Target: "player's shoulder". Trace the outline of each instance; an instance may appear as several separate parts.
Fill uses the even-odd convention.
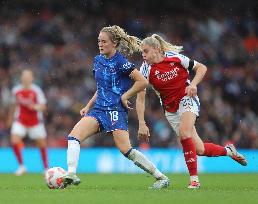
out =
[[[166,56],[167,61],[177,62],[182,64],[183,62],[183,64],[189,62],[190,60],[188,57],[180,53],[172,52],[174,51],[170,51],[165,53],[165,58]]]
[[[94,62],[95,62],[100,60],[104,57],[100,54],[96,55],[94,58]]]
[[[168,51],[164,53],[165,57],[170,58],[178,54],[179,53],[177,53],[173,51]]]
[[[120,70],[120,68],[124,69],[128,70],[126,69],[131,69],[135,67],[134,63],[130,62],[128,58],[126,56],[119,52],[116,53],[116,59],[115,57],[116,64],[119,68]]]
[[[12,89],[12,92],[15,93],[23,90],[23,86],[20,84],[15,85]]]
[[[115,55],[117,56],[115,57],[122,59],[126,59],[126,56],[121,53],[122,52],[117,51]]]
[[[165,57],[170,58],[187,59],[190,59],[188,57],[180,53],[175,52],[171,51],[167,51],[169,52],[165,52]]]
[[[122,54],[123,53],[117,52],[116,51],[115,60],[122,63],[123,63],[128,61],[127,57]]]
[[[40,92],[42,91],[41,87],[38,85],[33,83],[31,86],[31,88],[33,91]]]

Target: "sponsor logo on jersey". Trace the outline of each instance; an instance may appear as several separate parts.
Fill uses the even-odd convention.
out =
[[[17,103],[19,103],[21,105],[26,105],[24,106],[33,104],[33,98],[32,100],[33,95],[30,95],[28,99],[28,97],[24,97],[24,96],[18,94],[17,97]]]
[[[159,73],[159,71],[157,70],[155,70],[155,75],[158,75]]]
[[[155,76],[157,76],[157,79],[164,81],[168,81],[173,79],[178,76],[178,73],[179,69],[180,68],[176,67],[175,68],[167,72],[165,72],[162,74],[161,75],[157,69],[155,72]]]

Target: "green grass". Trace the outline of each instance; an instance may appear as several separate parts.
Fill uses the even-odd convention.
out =
[[[153,179],[143,174],[83,174],[79,175],[83,182],[77,187],[73,186],[66,189],[55,190],[51,190],[46,187],[42,175],[36,174],[31,174],[18,177],[8,174],[0,174],[0,204],[33,204],[45,203],[56,204],[60,203],[64,204],[69,203],[74,204],[93,204],[97,203],[106,204],[138,204],[136,203],[145,204],[160,204],[164,203],[169,204],[183,203],[192,204],[196,203],[205,204],[219,204],[223,203],[232,204],[253,204],[258,203],[258,174],[200,174],[202,188],[197,190],[190,190],[186,188],[188,184],[188,176],[185,174],[170,174],[171,185],[168,189],[152,191],[147,188],[153,183]]]

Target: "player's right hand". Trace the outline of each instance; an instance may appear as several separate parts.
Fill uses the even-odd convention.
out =
[[[124,107],[129,111],[133,110],[134,109],[130,107],[131,102],[123,95],[121,97],[121,101]]]
[[[11,128],[13,121],[12,119],[8,118],[6,121],[6,128],[9,129]]]
[[[87,107],[85,107],[80,110],[80,115],[83,116],[89,112],[89,108]]]
[[[138,140],[142,141],[149,142],[149,140],[150,134],[149,129],[145,123],[144,124],[140,124],[139,126],[138,133]]]
[[[186,87],[185,92],[187,96],[191,97],[195,97],[197,94],[197,86],[193,84],[190,84],[190,85]]]

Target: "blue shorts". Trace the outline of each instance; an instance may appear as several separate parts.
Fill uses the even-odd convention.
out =
[[[88,117],[87,116],[95,118],[98,121],[99,125],[100,131],[111,132],[115,130],[124,130],[128,131],[128,113],[124,111],[104,111],[99,109],[95,109],[93,108],[90,112],[84,115],[84,116]]]

